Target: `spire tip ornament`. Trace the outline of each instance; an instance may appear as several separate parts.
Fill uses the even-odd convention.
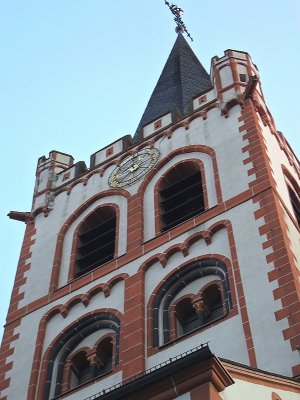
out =
[[[174,4],[173,3],[171,4],[166,0],[165,0],[165,4],[167,5],[174,16],[174,20],[176,24],[177,25],[175,29],[176,33],[181,33],[185,32],[192,42],[193,40],[193,39],[187,29],[181,17],[184,11],[181,8]]]

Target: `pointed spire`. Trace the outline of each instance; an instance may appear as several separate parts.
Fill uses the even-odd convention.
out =
[[[180,31],[179,30],[177,38],[162,72],[138,126],[137,133],[141,127],[169,112],[175,113],[179,118],[191,111],[191,102],[192,98],[212,88],[210,77],[192,50]]]

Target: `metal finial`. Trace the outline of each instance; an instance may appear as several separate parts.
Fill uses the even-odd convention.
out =
[[[193,41],[193,39],[187,30],[187,29],[183,21],[182,22],[181,14],[183,14],[183,10],[181,8],[174,4],[173,3],[171,4],[167,1],[165,0],[165,4],[167,5],[174,16],[174,20],[176,24],[177,25],[175,30],[177,34],[178,32],[182,33],[185,32],[189,38]]]

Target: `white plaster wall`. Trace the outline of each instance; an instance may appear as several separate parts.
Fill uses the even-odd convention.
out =
[[[72,157],[69,156],[58,152],[56,152],[56,162],[63,163],[69,165]]]
[[[68,314],[65,319],[61,314],[57,314],[51,318],[47,325],[47,328],[43,348],[43,352],[47,349],[54,339],[59,335],[61,331],[69,326],[84,315],[90,312],[95,311],[101,309],[111,308],[117,310],[123,314],[124,310],[124,282],[121,281],[112,288],[110,296],[105,297],[103,292],[99,292],[99,293],[92,297],[88,305],[85,307],[83,303],[78,303],[71,307]],[[96,286],[94,281],[93,286]]]
[[[38,192],[44,190],[47,186],[48,179],[49,175],[49,171],[48,169],[44,169],[39,175],[37,179],[37,187],[36,189]]]
[[[111,387],[122,381],[122,372],[118,372],[111,375],[109,375],[101,380],[93,384],[93,383],[81,388],[80,391],[76,391],[73,393],[69,395],[67,395],[63,397],[64,399],[73,400],[82,400],[94,395],[103,390]]]
[[[235,383],[227,388],[222,392],[220,394],[223,400],[260,400],[272,400],[272,392],[276,392],[283,400],[299,400],[299,393],[278,389],[278,386],[274,383],[274,387],[270,386],[265,386],[238,379],[234,379]]]
[[[248,183],[250,179],[247,172],[251,167],[251,164],[244,165],[242,161],[248,157],[248,152],[243,153],[241,149],[248,144],[248,141],[244,141],[242,137],[244,135],[239,132],[239,126],[242,124],[237,120],[241,116],[240,107],[235,105],[229,112],[229,118],[224,118],[220,123],[220,120],[216,118],[211,120],[207,128],[210,132],[212,142],[211,146],[215,150],[218,166],[222,193],[224,201],[238,195],[244,191],[248,190]]]
[[[35,238],[35,244],[31,246],[32,255],[30,260],[27,261],[31,263],[30,269],[24,274],[27,279],[26,283],[21,290],[25,292],[24,299],[19,302],[19,307],[24,306],[33,301],[47,294],[49,290],[49,285],[53,262],[56,242],[56,236],[58,232],[57,219],[52,217],[55,216],[50,214],[46,219],[42,213],[38,215],[35,220],[36,233]]]
[[[236,51],[232,51],[232,56],[238,58],[245,60],[247,60],[247,55],[244,53]]]
[[[120,153],[123,149],[123,142],[122,137],[121,139],[113,143],[101,150],[96,153],[95,154],[95,165],[97,165],[105,161],[105,160],[110,158],[114,155]],[[106,156],[106,152],[108,148],[113,147],[113,154],[108,156]]]
[[[46,200],[46,196],[45,192],[40,195],[34,198],[33,210],[35,210],[40,207],[43,206],[45,206]]]
[[[183,353],[201,344],[208,342],[211,351],[219,357],[230,359],[240,363],[249,364],[248,354],[245,342],[241,318],[237,315],[229,319],[225,320],[217,325],[212,324],[207,329],[198,331],[199,333],[185,338],[177,343],[167,347],[161,348],[160,352],[146,359],[146,368],[151,368],[158,364]]]
[[[216,94],[214,89],[210,91],[205,93],[206,94],[196,97],[198,98],[193,99],[193,109],[196,110],[201,107],[202,107],[208,103],[212,101],[216,98]],[[203,97],[204,96],[206,96],[206,101],[204,102],[199,102],[199,99]]]
[[[143,128],[143,137],[146,138],[152,134],[158,129],[155,129],[155,121],[147,125]],[[172,123],[172,114],[170,113],[168,113],[157,120],[161,119],[161,126],[159,129],[161,129],[166,126],[167,126]]]
[[[233,88],[231,88],[227,90],[222,93],[222,99],[224,103],[225,103],[233,99],[235,99],[237,98],[237,94],[235,90],[235,88],[231,87]]]
[[[233,78],[232,71],[230,66],[226,66],[222,68],[219,71],[221,82],[222,88],[224,88],[227,86],[228,86],[233,83]]]
[[[249,201],[241,205],[236,209],[232,218],[235,241],[246,302],[258,366],[259,368],[287,376],[291,376],[291,370],[290,366],[297,364],[298,355],[291,352],[289,343],[284,341],[282,335],[282,330],[288,327],[286,320],[276,321],[275,319],[274,312],[282,307],[279,300],[275,301],[273,295],[273,291],[277,286],[277,282],[270,283],[267,275],[274,267],[272,263],[266,264],[266,257],[270,249],[262,250],[262,243],[267,239],[263,236],[259,236],[259,226],[265,222],[261,219],[255,220],[253,214],[259,205],[254,205]],[[280,363],[274,363],[274,349],[276,349],[276,358]],[[268,335],[267,332],[272,332],[272,335]]]
[[[69,181],[73,179],[75,175],[75,170],[76,166],[74,164],[74,166],[66,171],[66,172],[70,173],[70,176],[66,179],[64,181],[64,177],[65,173],[63,172],[57,175],[57,180],[55,186],[58,187],[63,184],[64,184]]]
[[[20,335],[19,339],[14,342],[13,341],[14,351],[13,355],[8,358],[7,362],[13,361],[13,369],[7,373],[6,378],[12,377],[9,388],[2,391],[1,395],[3,396],[7,395],[7,400],[22,399],[26,399],[29,383],[35,347],[39,324],[39,320],[42,318],[43,310],[39,310],[34,313],[29,315],[24,319],[22,319],[21,324],[14,332],[15,334],[19,333]]]

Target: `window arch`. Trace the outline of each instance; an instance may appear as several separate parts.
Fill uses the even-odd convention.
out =
[[[87,355],[87,353],[83,350],[77,353],[72,357],[71,362],[71,368],[70,385],[69,383],[70,388],[73,388],[85,382],[90,379],[92,378],[90,364]]]
[[[68,381],[66,386],[68,389],[72,389],[86,382],[91,379],[95,378],[104,374],[112,370],[113,342],[112,336],[108,336],[101,339],[99,344],[92,350],[88,351],[84,350],[80,350],[73,355],[72,355],[69,363],[70,373],[66,375],[68,376]]]
[[[217,259],[207,259],[186,266],[174,275],[170,276],[159,288],[155,295],[151,309],[151,316],[153,332],[153,346],[158,347],[161,345],[169,343],[174,337],[172,334],[172,329],[175,325],[175,337],[178,337],[195,329],[208,324],[215,320],[224,316],[233,308],[232,303],[229,285],[227,269],[225,263]],[[193,290],[192,294],[187,295],[186,290]],[[172,326],[172,318],[176,320]]]
[[[174,306],[175,311],[176,337],[179,337],[196,329],[206,325],[221,317],[225,314],[224,306],[224,300],[222,296],[220,287],[218,283],[212,282],[201,289],[200,293],[196,295],[192,295],[180,299]]]
[[[165,231],[204,211],[205,207],[203,188],[203,178],[198,163],[190,161],[182,162],[170,169],[162,179],[159,186],[159,205],[161,221],[161,230]]]
[[[64,331],[60,337],[50,346],[46,354],[44,362],[47,366],[47,372],[43,381],[41,381],[41,388],[40,392],[43,399],[48,400],[49,398],[58,396],[67,389],[75,387],[93,378],[100,376],[118,366],[119,362],[120,322],[116,315],[108,312],[89,315],[85,318],[81,319]],[[89,347],[82,348],[82,343],[89,343]]]
[[[116,239],[116,213],[114,208],[109,206],[104,206],[98,208],[83,221],[78,232],[78,237],[79,243],[77,247],[76,270],[76,276],[79,276],[113,259],[115,255]]]
[[[187,333],[200,326],[199,322],[199,318],[195,309],[193,306],[192,299],[189,297],[181,300],[177,303],[175,307],[176,329],[176,335],[181,336]]]

